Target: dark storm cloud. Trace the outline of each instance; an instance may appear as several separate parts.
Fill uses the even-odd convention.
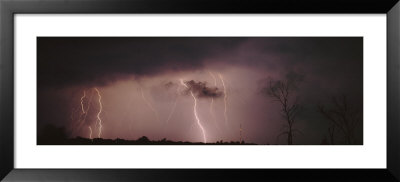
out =
[[[191,81],[186,81],[185,84],[189,87],[187,90],[187,91],[191,91],[197,95],[197,97],[202,98],[217,98],[222,96],[223,94],[222,90],[221,92],[217,87],[207,87],[207,83],[205,82],[197,82],[193,80],[189,80]]]
[[[138,37],[134,38],[125,37],[117,38],[105,37],[101,38],[67,37],[39,37],[37,40],[38,82],[39,86],[66,86],[83,84],[86,85],[103,85],[125,76],[129,76],[133,75],[138,77],[159,74],[169,71],[176,71],[197,69],[203,67],[203,59],[212,56],[220,54],[235,47],[247,39],[245,38],[155,38],[148,37],[142,38]]]
[[[248,38],[232,37],[199,37],[195,38],[177,37],[60,37],[38,37],[37,42],[38,85],[42,87],[65,87],[73,85],[98,86],[107,84],[125,77],[134,78],[139,78],[143,76],[151,76],[168,72],[187,71],[201,69],[212,59],[212,63],[221,62],[226,65],[240,65],[256,67],[272,71],[279,69],[278,71],[287,72],[294,68],[301,69],[305,67],[309,68],[318,65],[317,69],[313,70],[317,74],[330,76],[338,73],[345,77],[351,76],[350,71],[357,73],[362,71],[362,67],[357,66],[359,62],[351,60],[362,60],[362,38],[341,38],[337,37],[327,38],[310,37],[299,38],[293,37],[289,38],[275,37],[252,37]],[[356,68],[358,70],[347,70]],[[346,67],[342,67],[345,63]]]
[[[166,83],[165,82],[164,87],[168,89],[175,86],[176,85],[178,84],[176,84],[171,81],[170,81]]]

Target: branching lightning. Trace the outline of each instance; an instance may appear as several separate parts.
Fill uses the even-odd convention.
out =
[[[99,109],[99,111],[97,115],[98,126],[99,126],[98,138],[101,138],[102,130],[102,121],[100,116],[102,112],[102,110],[103,106],[102,108],[101,98],[102,98],[100,93],[98,89],[96,88],[94,88],[98,95]]]
[[[92,88],[91,93],[87,94],[87,90],[83,90],[83,93],[80,98],[80,114],[77,125],[79,127],[75,127],[75,129],[80,129],[84,125],[88,126],[89,133],[89,137],[91,140],[96,129],[98,130],[97,137],[101,138],[103,130],[103,121],[102,117],[103,111],[102,95],[98,88]],[[193,111],[195,122],[192,124],[198,126],[201,132],[203,138],[203,142],[207,144],[207,133],[205,129],[202,124],[203,124],[199,117],[198,112],[198,101],[192,88],[182,79],[180,80],[181,85],[189,91],[194,103],[193,104]],[[96,115],[95,129],[85,123],[90,108],[93,95],[95,94],[94,91],[97,93],[98,103],[98,111]],[[221,81],[223,86],[224,100],[224,115],[225,123],[228,124],[227,109],[227,103],[228,97],[224,77],[218,72],[218,76]],[[160,121],[159,115],[157,111],[153,106],[151,102],[146,98],[144,92],[140,86],[141,97],[148,107],[154,114],[157,120]],[[175,112],[178,103],[177,103],[179,96],[177,96],[173,104],[170,113],[164,123],[168,124]],[[217,129],[219,129],[217,124],[215,115],[214,110],[214,99],[212,96],[209,111],[213,118]],[[217,77],[213,73],[209,71],[209,75],[212,77],[214,86],[217,87]],[[179,88],[183,88],[178,85],[177,91],[179,94]],[[79,107],[76,107],[77,111],[75,112],[79,112]]]
[[[225,123],[228,124],[227,109],[227,99],[228,95],[227,97],[226,87],[224,81],[224,80],[221,74],[218,74],[221,81],[223,85],[224,91],[224,113]]]
[[[197,114],[197,100],[195,96],[194,95],[192,90],[190,90],[190,93],[194,100],[194,105],[193,110],[195,118],[197,122],[197,124],[201,130],[202,131],[203,139],[204,143],[207,143],[205,130],[204,129],[199,118]],[[187,88],[189,89],[189,88],[183,81],[183,79],[180,79],[181,84]]]
[[[148,100],[145,98],[142,88],[140,86],[141,95],[143,99],[146,103],[149,108],[153,111],[158,122],[160,121],[158,113]]]

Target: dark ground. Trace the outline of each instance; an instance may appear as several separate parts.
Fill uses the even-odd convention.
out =
[[[41,129],[38,133],[37,141],[37,145],[256,145],[258,144],[235,141],[218,141],[214,143],[193,142],[183,141],[172,141],[165,138],[161,140],[150,140],[148,137],[144,136],[141,137],[136,140],[127,140],[118,138],[116,139],[112,139],[94,138],[92,139],[80,137],[72,138],[67,137],[66,133],[64,128],[60,127],[56,127],[52,125],[48,125]]]

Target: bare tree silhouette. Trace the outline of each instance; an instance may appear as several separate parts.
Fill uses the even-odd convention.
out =
[[[302,132],[292,127],[296,120],[296,117],[301,109],[300,105],[298,103],[297,97],[295,93],[297,90],[297,86],[300,81],[302,81],[302,76],[293,73],[289,73],[284,80],[279,80],[275,81],[270,79],[268,87],[262,88],[262,92],[267,94],[269,97],[273,98],[273,101],[280,103],[281,107],[281,113],[285,121],[283,133],[282,131],[277,137],[278,140],[281,135],[287,135],[287,142],[289,145],[293,144],[293,137],[295,132],[301,133]]]
[[[357,109],[353,107],[355,106],[350,105],[345,95],[342,95],[340,98],[336,97],[332,97],[332,108],[327,108],[321,104],[318,105],[318,109],[320,113],[332,123],[334,127],[336,127],[343,133],[345,140],[345,144],[354,144],[355,133],[355,129],[357,125],[362,119],[362,113]],[[333,137],[334,129],[329,129],[330,136],[333,144]]]

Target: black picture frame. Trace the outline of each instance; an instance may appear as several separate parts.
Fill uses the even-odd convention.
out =
[[[256,0],[167,0],[83,0],[79,1],[73,0],[68,1],[62,0],[0,0],[0,119],[0,179],[7,181],[225,181],[229,179],[241,181],[355,181],[400,181],[400,106],[400,38],[399,34],[400,24],[400,3],[396,0],[305,0],[301,1],[289,0],[266,0],[262,1]],[[362,13],[379,13],[387,15],[387,159],[387,169],[381,169],[102,169],[98,170],[86,169],[14,169],[14,15],[19,13],[137,13],[238,13],[242,14],[257,13]]]

